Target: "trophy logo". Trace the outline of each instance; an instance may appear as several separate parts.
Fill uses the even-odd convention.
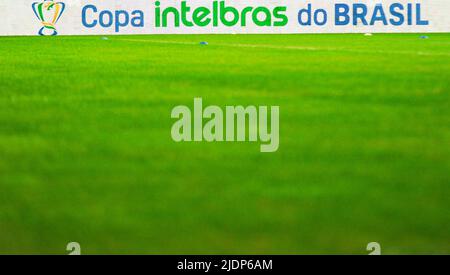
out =
[[[55,25],[58,21],[63,13],[65,9],[65,4],[61,2],[55,2],[52,0],[45,0],[41,2],[36,2],[31,5],[36,16],[41,22],[43,26],[39,31],[39,35],[43,36],[48,35],[54,36],[58,34]]]

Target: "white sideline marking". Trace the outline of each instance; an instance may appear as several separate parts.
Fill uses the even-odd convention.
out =
[[[358,53],[395,54],[413,55],[430,56],[450,56],[450,53],[432,53],[428,52],[396,51],[372,50],[344,49],[346,48],[325,48],[313,47],[291,46],[281,46],[262,44],[246,44],[216,43],[212,43],[211,46],[233,47],[252,48],[272,49],[281,50],[289,50],[312,51],[340,51]],[[173,41],[165,40],[155,40],[133,39],[111,39],[114,40],[119,41],[140,42],[144,43],[165,44],[193,45],[197,45],[200,43],[192,42]]]

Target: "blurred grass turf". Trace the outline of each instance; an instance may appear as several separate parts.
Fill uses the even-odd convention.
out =
[[[65,245],[71,241],[81,242],[82,253],[146,253],[150,254],[219,253],[293,254],[298,253],[367,253],[364,246],[373,240],[381,243],[383,253],[450,253],[450,141],[449,91],[450,87],[450,34],[433,34],[425,41],[416,34],[386,35],[367,37],[360,35],[254,35],[118,36],[103,41],[100,37],[0,38],[0,253],[65,253]],[[257,143],[174,143],[170,136],[170,109],[179,104],[192,105],[193,97],[203,97],[204,105],[280,105],[280,148],[277,153],[261,154]],[[201,41],[208,41],[208,46],[196,45]]]

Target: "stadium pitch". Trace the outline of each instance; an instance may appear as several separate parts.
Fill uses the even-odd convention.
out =
[[[418,34],[344,35],[193,35],[56,37],[1,37],[0,45],[0,253],[64,253],[67,242],[80,242],[84,253],[207,254],[245,254],[366,253],[367,242],[380,242],[384,253],[449,253],[450,227],[450,145],[450,34],[431,34],[423,40]],[[278,151],[270,155],[260,153],[256,143],[175,143],[170,136],[172,121],[170,114],[174,106],[191,104],[194,97],[201,97],[207,105],[280,105],[280,142]]]

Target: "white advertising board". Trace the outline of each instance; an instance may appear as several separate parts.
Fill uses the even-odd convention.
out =
[[[0,5],[0,35],[66,35],[125,34],[180,34],[211,33],[314,33],[409,32],[450,32],[450,0],[283,0],[137,0],[15,0],[11,1],[1,0]]]

